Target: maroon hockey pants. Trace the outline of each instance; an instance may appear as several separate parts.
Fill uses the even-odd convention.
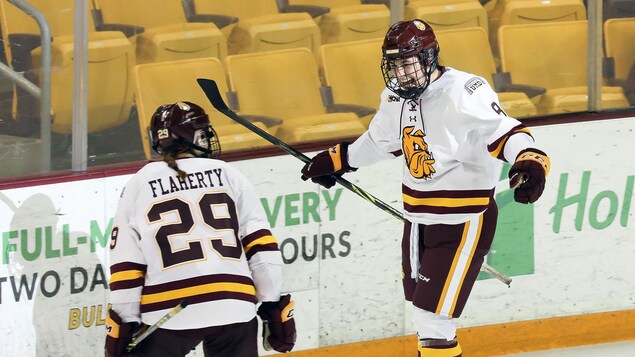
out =
[[[487,210],[478,217],[467,222],[455,225],[439,224],[426,225],[416,224],[406,221],[402,241],[402,254],[403,284],[406,300],[413,302],[414,306],[447,317],[457,317],[461,315],[485,257],[489,250],[494,237],[498,213],[496,204],[493,200]],[[411,229],[418,229],[419,243],[419,258],[420,266],[417,280],[411,277],[410,249]]]

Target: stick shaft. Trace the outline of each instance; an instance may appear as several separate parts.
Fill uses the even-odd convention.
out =
[[[173,317],[182,311],[187,305],[187,301],[181,301],[178,305],[171,310],[154,324],[147,329],[140,335],[135,338],[126,348],[128,352],[132,351],[138,344],[146,338],[153,332],[164,324]]]
[[[289,154],[306,163],[310,162],[311,159],[291,146],[253,124],[230,109],[225,103],[214,80],[198,78],[197,81],[214,108],[235,121],[246,127],[274,145],[282,149]],[[336,182],[348,189],[372,204],[390,214],[401,221],[405,221],[403,215],[393,207],[387,204],[366,191],[340,176],[335,176]],[[484,261],[480,269],[490,274],[509,286],[511,278],[497,271],[486,263]]]

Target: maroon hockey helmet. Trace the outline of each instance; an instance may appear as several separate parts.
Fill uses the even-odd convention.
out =
[[[149,133],[152,147],[156,152],[162,155],[169,153],[189,152],[197,157],[204,157],[215,158],[219,157],[221,150],[217,135],[210,122],[208,117],[203,108],[193,103],[184,101],[180,101],[173,104],[159,106],[153,115],[151,121]]]
[[[382,46],[382,72],[386,86],[392,91],[401,97],[407,99],[414,99],[423,93],[430,83],[430,77],[432,73],[438,66],[439,45],[433,30],[427,23],[418,19],[398,22],[389,27]]]

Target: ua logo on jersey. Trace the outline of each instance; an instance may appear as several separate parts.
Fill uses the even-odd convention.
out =
[[[415,178],[429,179],[436,171],[433,166],[435,162],[433,155],[428,150],[428,146],[424,139],[425,134],[420,130],[416,130],[414,126],[410,126],[403,129],[402,148],[404,155],[410,174]]]

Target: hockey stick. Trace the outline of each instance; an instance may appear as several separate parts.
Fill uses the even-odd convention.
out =
[[[223,114],[246,127],[274,145],[282,149],[289,154],[297,158],[306,164],[312,160],[302,153],[243,118],[230,109],[225,103],[214,80],[200,78],[196,80],[212,105],[216,109]],[[339,176],[335,176],[336,182],[348,189],[369,202],[400,220],[406,221],[401,212],[345,179]],[[480,269],[495,277],[510,287],[511,278],[497,271],[484,262]]]
[[[187,300],[182,300],[180,303],[166,314],[154,324],[147,329],[140,335],[136,337],[133,341],[128,344],[126,348],[127,352],[131,352],[135,347],[157,329],[163,325],[169,320],[182,311],[188,304]]]

